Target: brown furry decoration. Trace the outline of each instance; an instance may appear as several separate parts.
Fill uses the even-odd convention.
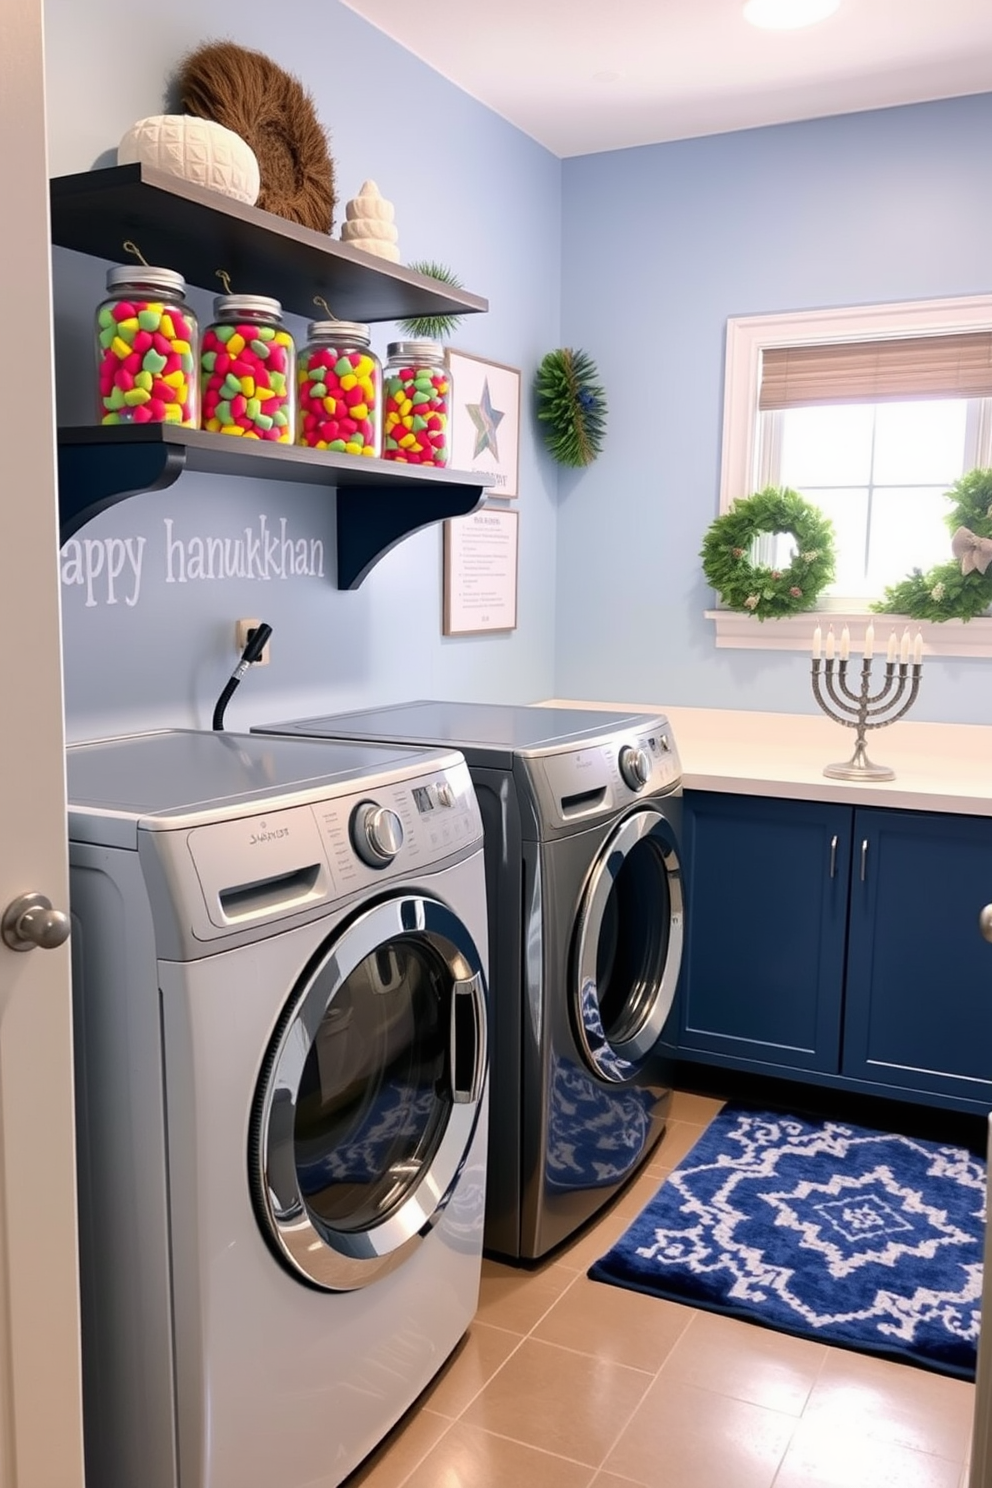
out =
[[[226,42],[208,43],[188,55],[180,65],[178,84],[185,111],[218,123],[238,134],[252,148],[258,160],[261,182],[258,207],[323,233],[332,232],[335,205],[334,170],[325,133],[316,116],[312,100],[297,80],[261,53]]]

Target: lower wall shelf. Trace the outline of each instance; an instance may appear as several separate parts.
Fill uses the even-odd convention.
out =
[[[328,486],[337,490],[337,584],[342,589],[356,589],[381,557],[410,533],[447,518],[466,515],[480,506],[493,482],[475,473],[411,466],[375,459],[344,457],[299,446],[284,446],[253,441],[248,445],[230,436],[160,424],[70,427],[58,430],[60,532],[63,544],[101,511],[139,492],[166,489],[185,471]]]

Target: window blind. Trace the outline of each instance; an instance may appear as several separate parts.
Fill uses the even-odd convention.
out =
[[[874,402],[920,398],[963,398],[992,397],[992,330],[984,331],[787,347],[768,347],[763,350],[759,403],[761,411],[833,403]]]

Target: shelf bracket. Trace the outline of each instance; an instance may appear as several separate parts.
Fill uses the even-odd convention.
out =
[[[140,492],[165,489],[173,484],[185,468],[186,452],[182,445],[148,443],[125,446],[80,443],[60,445],[58,449],[60,539],[62,546],[91,519],[123,498]]]
[[[421,486],[378,486],[374,491],[361,487],[337,487],[337,568],[339,589],[357,589],[380,559],[410,533],[448,518],[467,515],[481,505],[488,492],[488,485],[450,485],[433,488],[425,483]]]

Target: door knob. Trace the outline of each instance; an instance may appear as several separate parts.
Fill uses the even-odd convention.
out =
[[[46,896],[36,893],[27,893],[19,896],[8,905],[0,921],[0,935],[7,946],[14,951],[27,951],[35,948],[50,949],[62,945],[68,938],[71,926],[69,916],[61,911],[53,909],[51,902]]]
[[[979,918],[979,926],[982,936],[988,941],[992,941],[992,904],[988,904],[980,911]]]

